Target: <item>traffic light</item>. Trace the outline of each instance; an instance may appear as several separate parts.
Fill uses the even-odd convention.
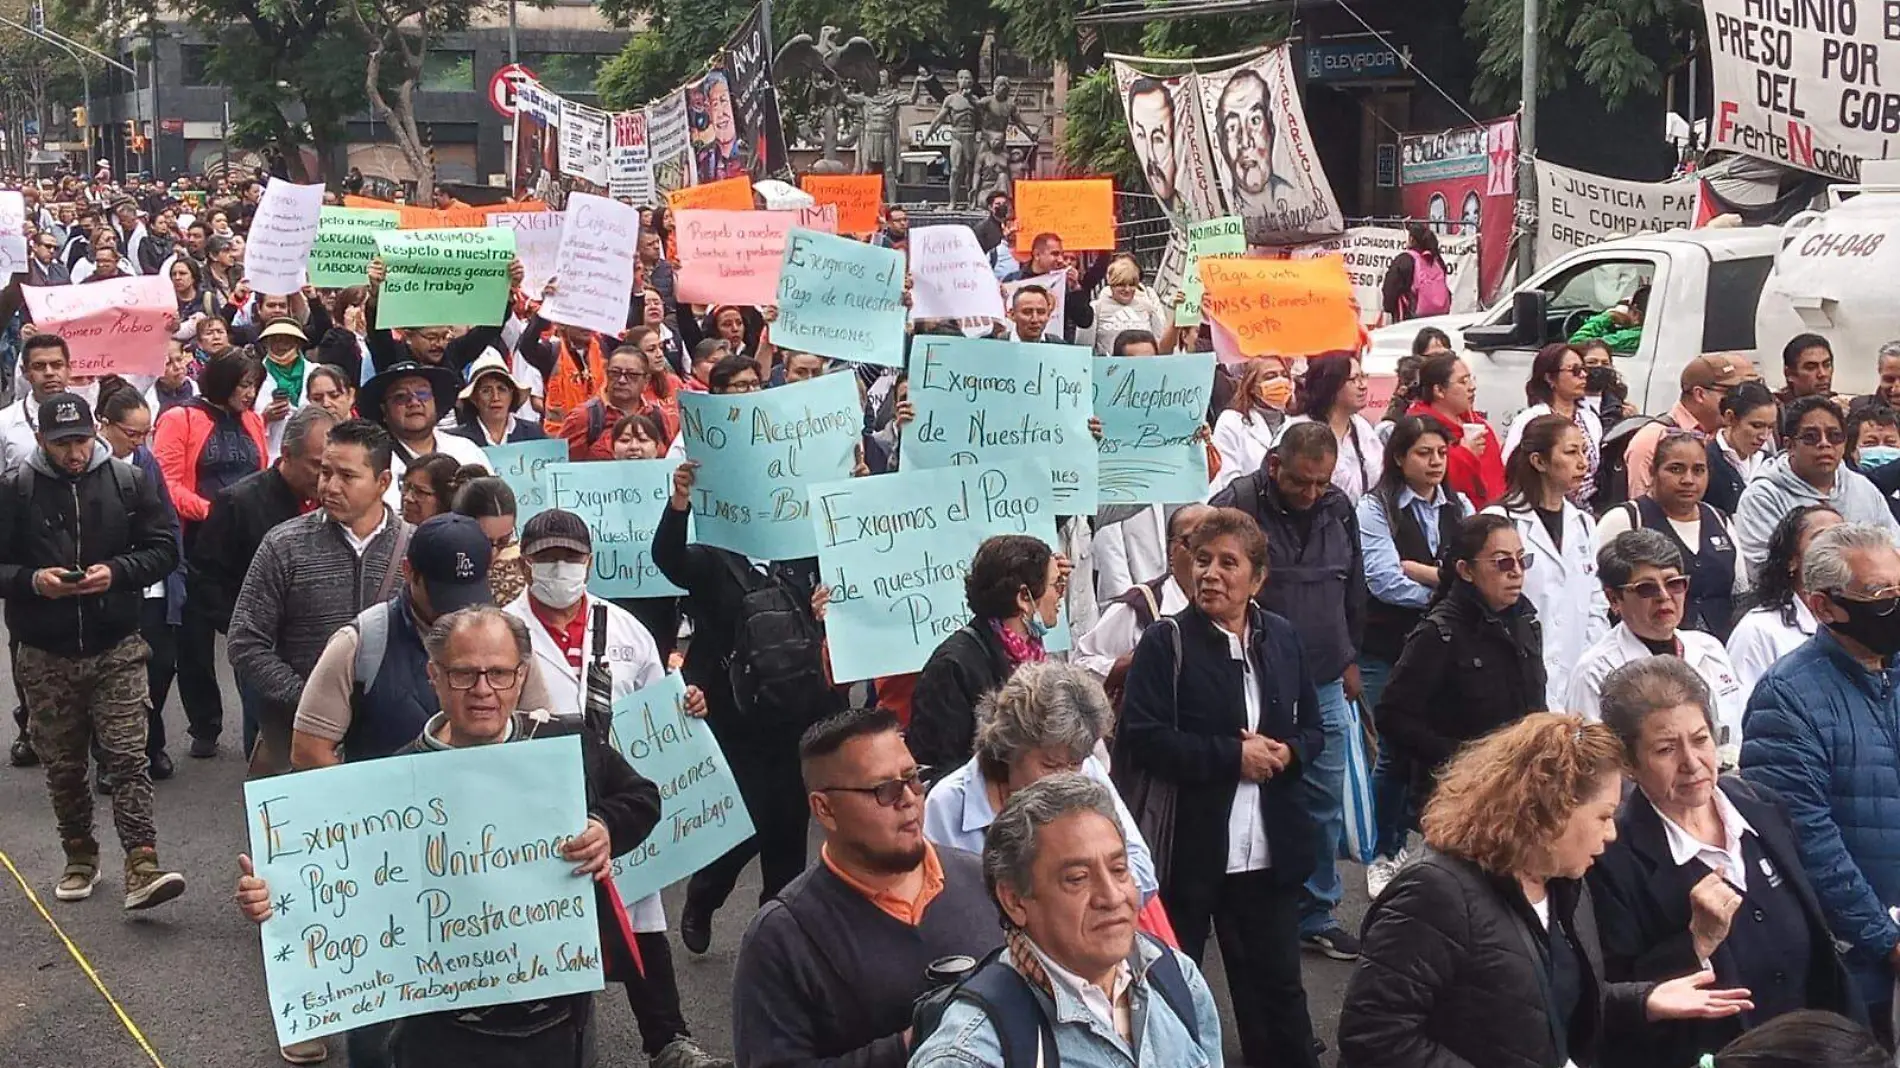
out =
[[[138,130],[137,123],[133,120],[128,119],[123,121],[123,134],[128,142],[137,136]]]
[[[88,117],[86,108],[83,106],[76,106],[71,109],[71,115],[73,124],[76,129],[85,130],[88,126]]]

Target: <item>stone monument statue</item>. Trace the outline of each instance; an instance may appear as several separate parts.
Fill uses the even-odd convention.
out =
[[[1040,139],[1040,129],[1030,127],[1023,119],[1014,98],[1014,90],[1007,77],[999,76],[995,80],[992,94],[978,102],[977,112],[980,135],[975,168],[975,179],[972,203],[985,203],[993,193],[1011,194],[1013,190],[1013,172],[1010,164],[1007,137],[1012,128],[1021,130],[1034,142]]]
[[[899,112],[905,94],[893,83],[890,70],[879,68],[874,92],[846,92],[845,100],[859,109],[857,121],[857,173],[879,173],[883,175],[884,198],[888,204],[896,201],[902,146]],[[913,84],[909,102],[915,105],[924,88],[920,81]]]
[[[850,147],[862,124],[851,123],[852,88],[866,94],[882,87],[875,49],[864,37],[852,37],[841,46],[834,41],[839,29],[824,25],[815,41],[810,34],[799,34],[786,41],[774,58],[774,75],[780,85],[787,88],[803,113],[799,132],[821,146],[822,160],[813,170],[838,174],[846,169],[839,156],[840,147]],[[895,126],[895,103],[890,110]]]
[[[975,78],[968,69],[957,71],[956,90],[940,97],[941,108],[924,136],[926,144],[947,121],[950,127],[950,197],[952,205],[973,203],[978,114],[981,101],[974,94]],[[919,79],[931,78],[928,70],[920,68]]]

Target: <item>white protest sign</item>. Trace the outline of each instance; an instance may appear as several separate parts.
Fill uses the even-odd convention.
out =
[[[1900,97],[1881,78],[1881,70],[1900,71],[1900,43],[1894,7],[1869,4],[1768,2],[1764,0],[1705,0],[1714,92],[1712,146],[1847,180],[1857,180],[1862,160],[1888,158],[1890,143],[1900,131]]]
[[[274,178],[267,186],[253,218],[245,246],[244,273],[253,290],[261,294],[282,295],[297,292],[303,284],[305,267],[319,228],[324,185],[298,185]]]
[[[1545,263],[1569,251],[1641,231],[1659,232],[1693,225],[1698,179],[1692,175],[1665,182],[1641,182],[1612,179],[1539,161],[1535,163],[1537,176],[1538,214],[1536,253],[1538,263]]]
[[[487,217],[489,226],[515,230],[516,256],[523,266],[522,291],[538,297],[554,274],[565,216],[565,212],[555,211],[534,212],[490,212]]]
[[[23,194],[17,190],[0,191],[0,282],[27,269],[28,253],[24,232],[25,208]]]
[[[626,199],[636,203],[644,203],[654,198],[653,179],[648,141],[648,119],[645,110],[615,113],[612,118],[612,139],[609,156],[608,185],[610,195],[618,199]]]
[[[928,319],[1004,318],[1002,294],[992,269],[972,230],[959,224],[913,228],[910,237],[910,265],[913,283],[912,321]]]
[[[634,262],[639,232],[639,209],[611,199],[578,192],[569,195],[554,272],[557,289],[541,308],[541,316],[551,322],[582,327],[615,337],[626,329],[634,277]]]
[[[580,178],[604,188],[608,181],[608,152],[610,121],[609,113],[562,98],[561,105],[559,148],[560,170],[566,174]]]

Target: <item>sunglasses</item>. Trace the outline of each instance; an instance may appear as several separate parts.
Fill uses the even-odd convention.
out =
[[[1801,431],[1795,436],[1795,440],[1808,447],[1818,447],[1824,443],[1838,446],[1844,444],[1846,437],[1845,430],[1840,428],[1826,428],[1810,427]]]
[[[902,776],[867,787],[842,786],[822,788],[820,792],[846,792],[870,795],[879,806],[888,808],[896,806],[907,792],[921,796],[925,791],[923,777],[931,770],[926,766],[917,766]]]
[[[1514,556],[1510,555],[1499,555],[1491,559],[1492,566],[1500,573],[1506,575],[1514,575],[1521,572],[1526,573],[1530,570],[1535,560],[1535,554],[1526,552]]]
[[[432,390],[408,390],[392,392],[386,397],[389,403],[399,406],[405,406],[411,404],[427,404],[433,402],[434,396]]]
[[[1632,594],[1647,600],[1660,600],[1666,595],[1672,598],[1686,594],[1690,584],[1689,578],[1682,576],[1677,576],[1662,580],[1650,579],[1618,587],[1624,594]]]

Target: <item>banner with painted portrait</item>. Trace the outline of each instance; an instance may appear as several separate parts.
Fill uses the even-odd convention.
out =
[[[685,85],[685,102],[697,181],[703,183],[735,177],[765,178],[784,169],[786,156],[783,135],[759,11],[755,10],[729,40],[706,74]]]
[[[680,89],[646,106],[650,164],[654,190],[660,194],[695,184],[696,178],[686,105],[686,93]]]
[[[516,88],[516,112],[513,143],[512,194],[515,198],[542,200],[558,211],[565,206],[566,189],[560,174],[560,121],[563,99],[534,81],[521,81]]]
[[[1223,197],[1214,174],[1196,85],[1192,75],[1165,76],[1158,73],[1146,73],[1123,61],[1114,61],[1114,75],[1136,155],[1147,186],[1177,227],[1223,215]]]

